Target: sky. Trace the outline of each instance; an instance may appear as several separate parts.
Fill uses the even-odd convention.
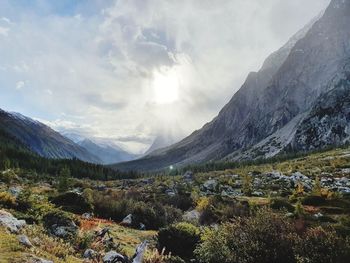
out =
[[[180,139],[198,129],[215,117],[221,109],[241,86],[249,72],[258,71],[267,56],[279,48],[295,33],[326,8],[330,0],[183,0],[10,0],[0,0],[0,108],[10,111],[14,111],[41,121],[61,132],[73,133],[92,138],[98,138],[112,141],[133,153],[145,152],[157,135],[162,134],[175,140]]]

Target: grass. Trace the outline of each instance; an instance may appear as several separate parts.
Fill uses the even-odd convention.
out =
[[[28,262],[31,258],[36,257],[54,261],[55,262],[62,263],[66,262],[71,263],[83,262],[72,255],[68,255],[64,258],[61,258],[54,255],[58,252],[68,248],[63,246],[60,242],[44,234],[44,232],[41,228],[35,227],[30,227],[29,229],[27,225],[25,232],[33,243],[34,236],[40,240],[40,244],[31,248],[24,248],[19,242],[16,235],[10,233],[6,230],[4,228],[0,228],[0,263],[19,263]]]

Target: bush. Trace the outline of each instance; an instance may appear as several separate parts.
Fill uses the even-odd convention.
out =
[[[309,196],[303,197],[301,201],[303,205],[319,206],[324,204],[326,203],[326,199],[323,197],[316,195],[311,195]]]
[[[194,257],[193,252],[200,240],[200,232],[198,228],[192,224],[181,222],[182,223],[173,224],[166,228],[160,229],[158,236],[158,249],[162,250],[164,247],[167,253],[171,252],[173,255],[178,256],[185,260],[188,260]]]
[[[32,194],[30,190],[28,189],[24,189],[26,190],[21,191],[17,198],[18,210],[22,211],[26,211],[32,208],[33,208],[34,203],[34,199]]]
[[[212,229],[207,231],[202,237],[202,242],[195,251],[200,262],[215,263],[219,262],[226,263],[239,263],[244,262],[265,263],[280,262],[289,263],[294,263],[295,259],[292,247],[293,241],[290,234],[294,232],[292,226],[285,218],[266,209],[258,210],[256,215],[248,218],[237,218],[234,223],[228,223],[220,226],[218,230]]]
[[[290,204],[287,200],[280,198],[273,198],[272,200],[271,198],[270,207],[273,209],[280,210],[285,209],[290,212],[293,212],[294,210],[294,206]]]
[[[62,206],[63,209],[70,212],[81,214],[86,212],[90,212],[94,209],[93,208],[92,204],[87,201],[84,197],[83,195],[73,192],[68,192],[61,194],[51,199],[52,203],[58,206]]]
[[[298,263],[306,263],[310,262],[325,263],[344,263],[349,262],[348,260],[350,256],[350,246],[349,242],[337,236],[334,231],[327,231],[321,227],[314,228],[308,229],[306,233],[298,239],[295,247],[296,255],[298,259]]]
[[[16,206],[16,198],[9,193],[5,192],[0,192],[0,206],[2,206],[8,208],[12,208]]]

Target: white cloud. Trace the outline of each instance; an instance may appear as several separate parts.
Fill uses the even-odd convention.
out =
[[[5,27],[1,27],[0,25],[0,35],[5,36],[5,37],[8,36],[8,33],[10,29]]]
[[[25,86],[25,82],[23,81],[18,81],[16,84],[15,88],[16,90],[20,90]]]
[[[270,0],[220,0],[216,1],[202,0],[119,0],[110,6],[102,6],[92,14],[82,12],[71,15],[43,14],[32,12],[14,12],[22,15],[14,17],[8,15],[0,21],[0,35],[7,35],[0,43],[0,67],[7,70],[0,72],[1,102],[13,110],[21,109],[22,113],[39,117],[55,128],[72,130],[98,137],[116,138],[136,150],[138,141],[147,142],[159,131],[165,131],[184,136],[213,118],[241,85],[249,71],[257,70],[267,55],[281,46],[293,34],[324,8],[329,0],[292,1]],[[166,90],[169,86],[176,99],[167,98],[167,93],[153,86],[160,82],[153,77],[165,67],[172,75],[161,76]],[[15,83],[21,87],[21,97],[12,98],[10,86]],[[178,77],[176,87],[167,84],[174,76]],[[30,84],[23,90],[24,82],[17,79],[27,79]],[[5,31],[1,28],[10,28],[11,34]],[[165,98],[167,103],[158,103]]]

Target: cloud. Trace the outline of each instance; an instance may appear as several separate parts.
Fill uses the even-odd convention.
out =
[[[3,27],[0,26],[0,35],[5,36],[5,37],[8,36],[9,28]]]
[[[202,0],[138,0],[94,1],[31,1],[26,4],[5,0],[0,5],[0,53],[0,85],[1,89],[0,106],[9,109],[44,120],[55,129],[73,131],[101,138],[112,138],[137,151],[137,147],[144,149],[159,132],[176,134],[182,138],[212,119],[239,88],[249,72],[258,70],[267,55],[279,48],[298,30],[327,6],[329,0],[292,1],[270,0],[220,0],[216,1]],[[154,86],[155,79],[161,72],[165,93],[175,75],[178,79],[176,100],[168,100],[166,104],[157,102],[157,90]],[[12,86],[18,86],[21,92],[15,92]],[[172,72],[170,77],[163,72]]]
[[[16,84],[15,90],[16,88],[16,90],[20,90],[25,86],[25,82],[23,81],[18,81]]]

